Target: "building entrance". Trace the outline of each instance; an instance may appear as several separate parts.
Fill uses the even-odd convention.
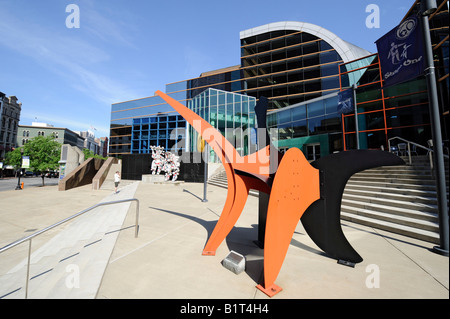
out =
[[[309,161],[314,161],[320,158],[320,143],[315,143],[313,144],[307,144],[305,145],[306,153],[306,159]]]

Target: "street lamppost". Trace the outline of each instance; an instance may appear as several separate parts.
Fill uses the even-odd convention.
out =
[[[16,190],[22,190],[22,188],[20,184],[20,180],[22,171],[22,163],[20,163],[20,167],[18,173],[18,183],[15,189]],[[21,148],[21,162],[23,157],[24,152],[23,148]]]
[[[445,256],[449,256],[449,222],[446,189],[445,171],[443,151],[441,131],[440,114],[434,64],[433,55],[429,24],[429,15],[433,14],[437,9],[436,0],[421,0],[420,7],[420,13],[422,21],[422,29],[424,37],[425,55],[425,73],[427,81],[431,124],[434,156],[437,196],[439,219],[440,245],[433,248],[435,252]]]

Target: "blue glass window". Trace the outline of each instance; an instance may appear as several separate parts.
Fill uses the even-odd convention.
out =
[[[301,106],[293,108],[292,111],[292,120],[295,121],[306,119],[306,107],[305,105],[301,105]]]
[[[287,109],[289,110],[286,110],[278,112],[278,125],[283,125],[281,124],[287,123],[292,121],[291,110],[292,109]]]
[[[256,103],[256,98],[210,88],[199,94],[189,101],[188,106],[190,109],[210,123],[214,127],[220,131],[223,135],[233,143],[236,142],[236,148],[241,155],[248,155],[251,148],[249,133],[236,133],[235,129],[242,128],[242,132],[246,132],[247,127],[254,127],[255,123],[253,110]],[[191,129],[189,134],[190,138],[191,151],[197,150],[197,133]]]
[[[318,101],[310,104],[308,104],[308,118],[324,115],[325,111],[324,105],[323,101]]]
[[[338,102],[338,97],[336,96],[325,100],[324,103],[325,101],[326,114],[335,113],[337,112]]]

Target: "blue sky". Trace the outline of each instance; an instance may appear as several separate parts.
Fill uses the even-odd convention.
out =
[[[376,52],[375,41],[398,24],[414,1],[410,0],[287,0],[267,1],[242,0],[216,1],[192,0],[188,1],[176,0],[155,1],[151,0],[0,0],[0,90],[8,96],[15,95],[22,102],[21,125],[30,125],[34,120],[77,131],[83,131],[95,128],[96,137],[109,136],[110,104],[118,102],[150,96],[157,90],[165,91],[165,84],[197,77],[203,72],[240,64],[239,31],[278,21],[298,21],[316,24],[333,32],[343,39],[372,52]],[[65,11],[68,4],[77,4],[80,10],[80,28],[66,28],[66,18],[71,14]],[[376,4],[380,10],[380,28],[370,28],[366,27],[366,18],[371,14],[365,11],[369,4]]]

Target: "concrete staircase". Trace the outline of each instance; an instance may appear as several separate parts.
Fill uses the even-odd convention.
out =
[[[355,174],[348,182],[344,191],[341,208],[341,219],[403,235],[434,243],[439,243],[439,232],[436,193],[435,180],[430,169],[428,156],[414,156],[412,165],[407,165],[391,167],[382,167],[368,170]],[[226,188],[227,182],[225,172],[223,171],[210,178],[209,184]],[[447,191],[448,195],[448,161],[446,161]],[[258,196],[258,191],[251,191],[251,195]]]
[[[223,166],[221,169],[217,169],[217,170],[216,174],[215,174],[209,178],[208,183],[208,184],[224,188],[228,188],[227,178],[225,170],[224,171]],[[259,191],[254,190],[250,190],[250,195],[254,196],[258,196],[259,195]]]
[[[414,238],[434,243],[439,243],[439,230],[435,180],[430,168],[429,159],[424,156],[414,156],[412,165],[408,165],[389,167],[382,167],[368,170],[355,174],[348,182],[344,192],[341,209],[341,219],[346,220]],[[448,185],[448,160],[446,165],[447,187]]]
[[[28,298],[33,299],[94,299],[98,289],[106,267],[125,218],[132,204],[129,202],[114,205],[102,206],[80,216],[67,224],[56,228],[57,234],[45,244],[33,250],[31,256]],[[0,274],[0,299],[25,299],[25,286],[27,258],[22,261],[13,267],[5,274]],[[107,202],[133,198],[138,186],[138,182],[126,187],[119,187],[119,193],[110,195],[101,201]]]

